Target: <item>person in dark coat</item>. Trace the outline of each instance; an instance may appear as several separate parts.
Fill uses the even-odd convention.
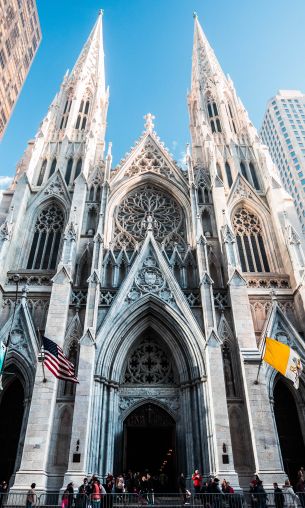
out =
[[[183,473],[181,473],[178,478],[177,485],[178,483],[178,489],[179,491],[182,495],[184,504],[186,504],[187,500],[186,495],[186,481]]]
[[[257,499],[257,504],[258,508],[266,508],[267,500],[267,494],[263,486],[263,482],[260,480],[258,480],[255,489],[255,495]]]
[[[275,508],[283,508],[284,506],[284,497],[281,487],[280,489],[277,482],[273,483],[274,491],[274,500]]]

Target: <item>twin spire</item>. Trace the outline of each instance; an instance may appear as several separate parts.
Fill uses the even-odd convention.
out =
[[[100,87],[103,92],[105,92],[105,75],[104,58],[103,35],[103,25],[102,21],[103,17],[103,11],[100,9],[97,20],[81,52],[69,77],[72,81],[81,80],[88,78],[92,79],[94,84]]]
[[[105,75],[104,58],[103,35],[103,11],[100,9],[97,20],[85,44],[69,77],[72,80],[81,80],[89,76],[93,79],[95,83],[105,91]],[[208,79],[226,78],[212,48],[207,39],[199,22],[197,14],[194,12],[194,34],[193,57],[192,82],[197,81],[204,82]]]

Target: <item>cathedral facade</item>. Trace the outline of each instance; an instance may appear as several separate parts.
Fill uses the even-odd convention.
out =
[[[152,114],[145,115],[145,128],[135,145],[116,168],[112,168],[111,144],[105,146],[108,93],[105,82],[101,13],[71,73],[67,74],[34,140],[30,142],[9,190],[4,193],[1,206],[0,251],[1,341],[10,340],[0,397],[1,478],[10,477],[13,490],[24,490],[34,481],[40,491],[53,491],[72,481],[79,485],[85,475],[148,469],[166,474],[172,482],[181,471],[190,476],[194,468],[230,480],[234,487],[245,487],[256,472],[267,486],[295,474],[305,456],[305,381],[302,377],[297,391],[270,367],[262,365],[256,382],[264,336],[268,335],[295,348],[305,361],[304,336],[305,326],[304,241],[292,199],[281,185],[278,173],[235,91],[232,80],[224,74],[195,16],[191,90],[188,96],[191,142],[186,155],[187,169],[179,167],[156,134]],[[59,381],[47,371],[45,381],[39,360],[41,333],[56,342],[76,366],[79,385]]]

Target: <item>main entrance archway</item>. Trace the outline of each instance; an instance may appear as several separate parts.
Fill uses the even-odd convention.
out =
[[[304,463],[305,449],[304,439],[302,434],[298,412],[294,398],[286,383],[281,379],[279,379],[276,384],[274,390],[274,410],[277,428],[280,444],[283,461],[284,469],[292,483],[296,482],[297,472]]]
[[[125,470],[143,473],[147,471],[154,477],[158,479],[154,489],[167,490],[171,490],[175,487],[176,469],[176,464],[175,423],[172,417],[163,409],[156,404],[148,403],[140,406],[127,416],[124,422],[124,462]]]

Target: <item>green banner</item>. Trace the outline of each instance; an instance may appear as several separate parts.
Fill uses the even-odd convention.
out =
[[[3,342],[0,342],[0,373],[1,375],[4,364],[4,361],[5,357],[6,347]]]

